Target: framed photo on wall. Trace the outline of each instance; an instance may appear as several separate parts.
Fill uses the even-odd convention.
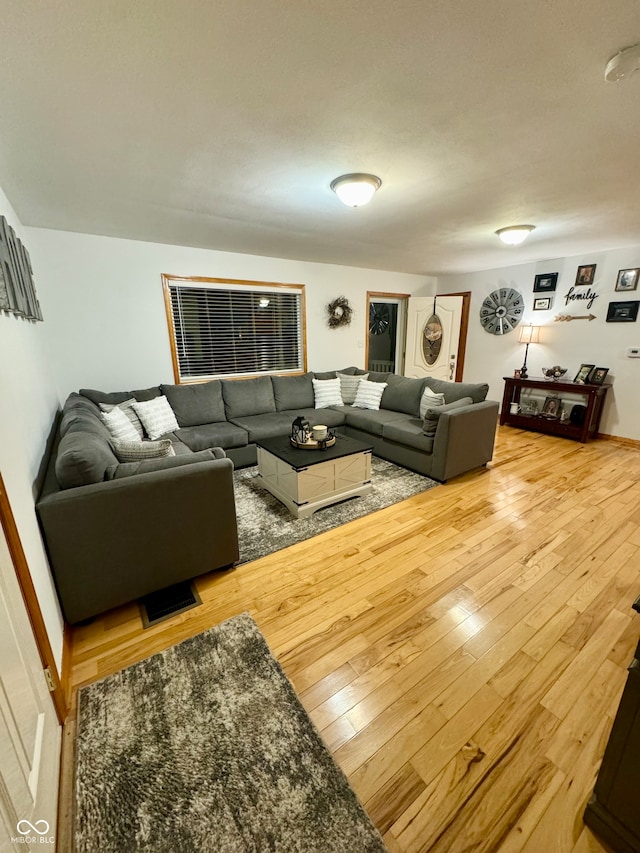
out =
[[[543,298],[538,298],[534,299],[533,306],[533,310],[548,310],[551,308],[552,298],[550,297],[545,297]]]
[[[636,322],[638,314],[638,307],[640,302],[636,301],[628,301],[626,302],[610,302],[607,310],[606,322]]]
[[[637,289],[638,279],[640,272],[640,268],[635,268],[631,269],[623,269],[619,271],[615,287],[615,291],[632,291]]]
[[[536,292],[552,292],[556,290],[558,275],[558,272],[553,273],[548,273],[535,275],[533,291]]]
[[[594,281],[596,266],[596,264],[592,264],[588,265],[584,265],[578,266],[575,285],[591,285]]]

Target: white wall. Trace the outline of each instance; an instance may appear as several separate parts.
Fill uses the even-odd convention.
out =
[[[45,340],[46,324],[51,322],[49,317],[50,295],[43,286],[44,271],[33,259],[29,237],[4,194],[0,189],[0,213],[5,216],[31,255],[36,289],[45,319],[45,323],[34,323],[0,311],[0,404],[2,415],[0,419],[0,468],[37,595],[58,669],[61,663],[63,622],[42,542],[34,509],[34,484],[58,406],[58,397],[50,366]]]
[[[517,330],[501,337],[486,333],[479,322],[479,313],[483,299],[498,287],[513,287],[524,296],[526,309],[523,322],[542,326],[540,343],[529,347],[528,368],[530,376],[541,376],[541,368],[558,364],[568,368],[567,378],[573,379],[582,362],[610,368],[607,380],[614,384],[608,393],[600,429],[602,433],[640,440],[640,395],[638,391],[640,376],[640,359],[629,359],[626,355],[627,347],[640,346],[640,322],[626,324],[605,322],[609,301],[640,300],[640,291],[614,292],[619,269],[640,267],[640,246],[633,247],[462,275],[439,277],[438,293],[472,291],[472,300],[464,378],[469,381],[489,381],[491,399],[502,400],[503,378],[522,366],[525,346],[519,343]],[[584,302],[565,304],[565,296],[575,282],[578,265],[597,264],[594,283],[591,287],[598,295],[589,313]],[[533,311],[534,297],[550,295],[533,293],[534,275],[549,272],[560,273],[550,311]],[[553,319],[563,313],[578,315],[593,313],[597,319],[559,322]],[[587,292],[587,287],[576,287],[576,292]]]
[[[121,390],[174,381],[161,282],[161,273],[304,284],[306,288],[308,366],[312,370],[341,368],[351,364],[364,367],[364,346],[367,330],[366,291],[385,291],[427,296],[435,292],[436,278],[221,252],[30,228],[28,238],[32,259],[46,282],[46,291],[56,296],[47,306],[47,339],[58,386],[63,396],[82,387]],[[355,310],[350,327],[329,330],[326,321],[326,305],[341,294],[347,297]]]

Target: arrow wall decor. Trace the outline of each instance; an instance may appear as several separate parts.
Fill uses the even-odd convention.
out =
[[[557,315],[554,319],[555,321],[568,322],[574,320],[580,320],[584,319],[590,321],[596,319],[596,316],[590,313],[587,315],[573,315],[563,314]]]

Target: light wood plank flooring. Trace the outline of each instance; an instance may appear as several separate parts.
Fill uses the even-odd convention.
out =
[[[143,632],[136,606],[126,606],[74,631],[70,689],[103,676],[246,610],[252,614],[336,758],[392,851],[507,851],[581,853],[605,849],[582,823],[582,812],[592,789],[640,630],[640,619],[630,608],[640,591],[640,448],[611,441],[582,444],[504,427],[499,429],[495,458],[489,467],[308,541],[229,572],[206,576],[196,582],[205,605]]]

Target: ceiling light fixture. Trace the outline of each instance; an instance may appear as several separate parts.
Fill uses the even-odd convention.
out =
[[[637,44],[620,51],[610,59],[606,66],[604,75],[606,81],[613,82],[618,82],[629,77],[635,71],[640,70],[640,44]]]
[[[338,177],[331,182],[330,187],[345,205],[353,207],[361,206],[367,204],[381,185],[381,179],[374,175],[363,173],[351,173]]]
[[[499,229],[495,232],[506,245],[519,245],[528,237],[529,233],[535,229],[535,226],[531,225],[516,225]]]

